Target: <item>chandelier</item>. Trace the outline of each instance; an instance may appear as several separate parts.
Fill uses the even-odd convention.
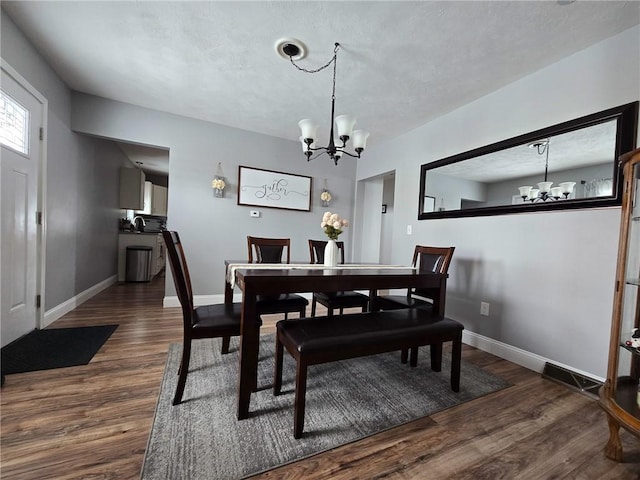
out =
[[[550,148],[550,139],[546,139],[529,144],[528,146],[537,150],[538,155],[546,154],[545,164],[544,181],[537,183],[538,189],[531,186],[525,186],[517,187],[524,202],[525,201],[537,202],[556,201],[562,199],[567,199],[571,194],[576,183],[574,182],[561,182],[557,187],[552,187],[553,182],[547,181],[548,177],[549,152]]]
[[[362,130],[353,130],[356,120],[353,115],[341,115],[335,118],[335,98],[337,54],[340,44],[335,42],[334,54],[330,61],[317,69],[311,70],[304,69],[295,63],[294,57],[299,59],[303,57],[306,51],[299,41],[293,40],[286,40],[275,46],[282,56],[287,56],[292,64],[299,70],[309,74],[318,73],[333,64],[333,77],[331,103],[331,123],[328,146],[324,147],[316,147],[318,125],[309,119],[304,119],[298,122],[302,134],[300,139],[304,153],[309,161],[316,158],[326,152],[336,165],[341,157],[345,155],[358,159],[365,148],[369,132]],[[347,143],[351,138],[354,154],[346,150]],[[334,139],[334,122],[338,136]],[[314,152],[319,153],[312,158]]]

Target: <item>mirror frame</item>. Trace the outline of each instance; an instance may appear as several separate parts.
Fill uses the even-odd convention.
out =
[[[622,171],[617,160],[622,154],[635,149],[638,119],[638,109],[639,101],[630,103],[531,132],[421,165],[418,207],[418,220],[501,215],[544,211],[617,206],[621,205],[622,181]],[[617,120],[615,156],[613,162],[613,189],[614,195],[600,198],[588,199],[573,199],[554,202],[549,202],[462,209],[444,211],[424,212],[424,203],[427,171],[433,169],[502,150],[530,143],[545,137],[550,137],[613,120]]]

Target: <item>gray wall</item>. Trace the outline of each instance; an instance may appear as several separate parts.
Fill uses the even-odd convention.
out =
[[[106,142],[76,134],[70,129],[70,114],[71,92],[17,28],[3,11],[1,18],[1,57],[10,65],[48,100],[47,161],[45,212],[46,241],[45,250],[46,259],[45,274],[45,311],[50,309],[70,299],[83,291],[116,274],[117,231],[120,212],[117,207],[118,167],[127,160],[120,150]]]
[[[310,162],[303,156],[299,141],[290,141],[184,117],[165,113],[75,92],[73,99],[72,128],[79,132],[148,145],[160,146],[169,149],[169,181],[167,227],[180,233],[189,260],[194,294],[200,296],[222,295],[224,291],[224,259],[247,259],[246,235],[292,238],[291,260],[309,261],[307,239],[312,238],[321,240],[324,236],[320,225],[323,209],[319,196],[326,177],[333,197],[330,209],[351,220],[354,198],[355,160],[343,158],[337,168],[326,155]],[[237,206],[238,165],[248,166],[309,176],[313,177],[312,206],[311,212],[306,212],[257,207]],[[227,182],[224,199],[214,198],[211,183],[220,160]],[[351,228],[347,228],[341,238],[350,249]],[[260,218],[250,217],[249,210],[260,210]],[[174,295],[173,285],[169,281],[167,295]],[[297,128],[292,118],[292,133]]]
[[[606,375],[607,357],[620,218],[620,208],[613,208],[469,218],[416,221],[420,165],[548,126],[637,100],[640,96],[640,27],[636,27],[571,56],[389,142],[372,146],[367,153],[367,161],[358,163],[358,181],[395,169],[393,259],[397,264],[406,261],[416,244],[457,246],[451,267],[446,314],[465,323],[469,338],[486,348],[508,356],[531,357],[533,363],[541,357],[599,377]],[[490,302],[490,317],[479,316],[480,301]],[[413,236],[405,235],[407,225],[413,225]]]

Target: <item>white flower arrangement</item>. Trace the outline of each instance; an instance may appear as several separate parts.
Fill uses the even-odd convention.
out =
[[[212,188],[215,189],[222,190],[225,188],[226,184],[223,179],[217,178],[212,181]]]
[[[348,221],[342,218],[336,213],[333,213],[328,211],[324,213],[322,220],[321,226],[329,239],[333,240],[337,240],[339,235],[343,232],[343,228],[347,227],[349,225]]]
[[[329,191],[328,190],[324,190],[321,194],[320,197],[322,201],[326,202],[330,202],[332,198],[332,197]]]

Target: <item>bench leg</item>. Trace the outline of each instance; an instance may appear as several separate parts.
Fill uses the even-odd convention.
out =
[[[418,354],[418,348],[420,348],[416,346],[411,348],[410,355],[410,365],[411,367],[415,367],[417,366]]]
[[[454,392],[459,392],[460,386],[461,355],[462,347],[462,333],[460,332],[458,336],[452,341],[452,350],[451,373],[451,387]]]
[[[304,425],[305,405],[307,370],[307,366],[302,359],[298,358],[296,376],[296,382],[294,406],[294,438],[299,440],[302,436]]]
[[[402,349],[401,352],[401,363],[406,364],[408,360],[408,349]]]
[[[430,345],[431,361],[431,368],[433,371],[440,372],[442,363],[442,342],[435,342]]]
[[[282,378],[283,354],[283,346],[276,334],[275,357],[274,379],[273,388],[273,394],[278,396],[281,392]]]

